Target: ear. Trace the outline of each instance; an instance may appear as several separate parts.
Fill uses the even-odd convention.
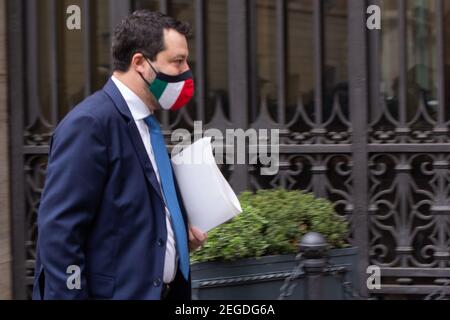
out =
[[[146,68],[145,64],[147,63],[145,58],[143,54],[141,53],[135,53],[132,57],[130,67],[141,74],[145,72]]]

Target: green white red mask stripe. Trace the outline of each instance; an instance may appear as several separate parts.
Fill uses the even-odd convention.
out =
[[[179,109],[188,103],[194,94],[194,82],[192,78],[192,71],[188,71],[178,76],[170,76],[158,73],[157,76],[150,86],[151,91],[160,104],[163,109],[170,110],[175,110]]]
[[[152,84],[151,89],[153,93],[159,102],[162,108],[172,110],[176,110],[187,104],[192,96],[193,90],[193,83],[192,79],[175,83],[169,83],[156,79]]]

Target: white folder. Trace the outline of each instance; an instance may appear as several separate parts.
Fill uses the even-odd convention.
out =
[[[216,227],[231,219],[242,212],[238,198],[220,171],[215,161],[212,150],[211,137],[205,137],[184,148],[182,151],[172,157],[172,163],[181,194],[187,213],[190,224],[198,228],[203,232],[207,232]]]

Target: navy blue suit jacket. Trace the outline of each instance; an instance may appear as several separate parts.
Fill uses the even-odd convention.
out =
[[[90,96],[77,106],[59,123],[52,137],[45,183],[38,212],[38,235],[33,299],[160,299],[161,293],[167,235],[164,204],[158,181],[138,130],[126,103],[111,78],[103,89]],[[171,296],[176,299],[190,299],[190,281],[185,281],[178,270]],[[74,270],[70,266],[80,267],[80,288],[73,287],[76,283]],[[176,185],[185,222],[186,214],[180,194]]]

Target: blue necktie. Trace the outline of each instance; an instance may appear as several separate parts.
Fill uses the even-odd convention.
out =
[[[185,279],[188,280],[189,270],[189,255],[186,230],[185,225],[178,201],[174,183],[171,164],[168,153],[161,130],[160,125],[157,120],[153,115],[151,115],[144,119],[149,128],[151,143],[155,156],[156,164],[158,168],[161,184],[166,203],[170,213],[176,241],[176,245],[179,256],[179,263],[181,271]]]

